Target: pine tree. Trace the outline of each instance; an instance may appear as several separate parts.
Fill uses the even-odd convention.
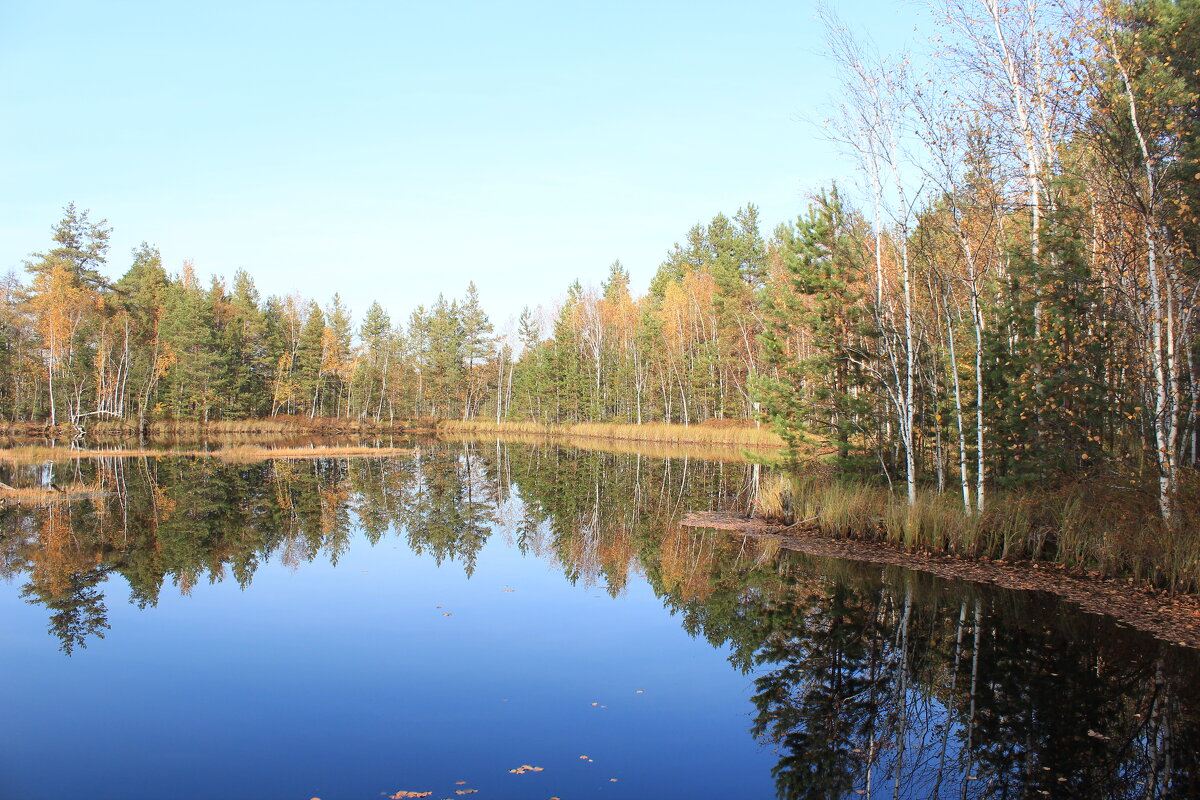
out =
[[[835,188],[820,195],[794,227],[783,226],[777,235],[791,285],[769,297],[767,308],[768,327],[761,338],[767,362],[777,370],[778,377],[763,377],[756,384],[766,415],[787,445],[787,456],[795,460],[805,448],[827,440],[836,446],[837,460],[842,467],[855,466],[855,437],[869,408],[863,397],[862,350],[856,345],[863,334],[861,308],[864,263],[850,232],[853,222]],[[803,336],[803,352],[797,352],[795,334]]]
[[[306,310],[305,321],[299,337],[294,368],[296,375],[300,410],[307,410],[309,417],[314,418],[323,413],[322,403],[325,378],[325,318],[320,306],[314,301],[310,301]]]

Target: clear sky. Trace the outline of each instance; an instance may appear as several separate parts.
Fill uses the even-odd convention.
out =
[[[765,232],[802,211],[808,193],[849,170],[819,130],[834,87],[813,0],[790,2],[422,2],[78,2],[0,0],[0,270],[19,268],[29,253],[47,248],[50,228],[70,201],[114,226],[108,272],[117,277],[129,267],[129,250],[145,239],[161,249],[169,272],[192,258],[201,277],[247,268],[264,296],[297,290],[324,303],[337,290],[357,314],[376,298],[399,318],[442,293],[459,297],[473,279],[498,327],[525,304],[552,303],[575,277],[596,285],[619,257],[642,292],[668,249],[694,224],[752,201],[761,207]],[[915,38],[913,8],[877,0],[835,3],[838,13],[889,49]]]

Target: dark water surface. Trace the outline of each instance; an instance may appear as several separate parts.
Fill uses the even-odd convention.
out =
[[[414,456],[228,463],[209,458],[115,459],[8,470],[6,482],[97,483],[108,492],[102,499],[0,511],[0,672],[5,690],[0,731],[0,798],[218,798],[370,800],[405,790],[454,799],[713,798],[1111,798],[1200,797],[1200,657],[1046,597],[948,581],[895,568],[813,558],[727,533],[681,529],[676,521],[684,510],[744,508],[754,475],[746,464],[579,451],[554,445],[425,444]]]

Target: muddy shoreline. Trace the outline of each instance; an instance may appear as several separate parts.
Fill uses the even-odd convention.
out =
[[[1148,633],[1171,644],[1200,649],[1200,598],[1193,595],[1171,595],[1124,580],[1073,572],[1049,563],[1021,561],[997,561],[967,558],[952,554],[907,551],[884,543],[828,537],[813,526],[783,526],[729,512],[699,512],[686,515],[679,523],[686,527],[716,529],[746,535],[778,539],[785,548],[812,555],[893,565],[930,573],[940,577],[984,583],[1007,589],[1046,592],[1062,597],[1085,612],[1112,617],[1119,623]]]

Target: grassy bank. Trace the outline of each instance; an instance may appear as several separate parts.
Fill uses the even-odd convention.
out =
[[[906,549],[955,553],[974,558],[1047,561],[1067,568],[1088,570],[1185,592],[1200,592],[1200,520],[1193,509],[1200,509],[1200,487],[1190,487],[1178,506],[1189,510],[1175,530],[1168,530],[1157,515],[1153,488],[1103,486],[1082,482],[1058,489],[993,493],[983,513],[967,513],[955,494],[922,493],[911,507],[903,495],[890,492],[885,487],[827,477],[788,476],[780,473],[764,482],[756,502],[756,514],[762,518],[790,524],[811,524],[828,536],[886,542]]]
[[[41,505],[102,497],[105,493],[102,487],[97,484],[85,484],[75,483],[62,487],[13,487],[6,484],[0,484],[0,505],[9,503],[25,505]]]
[[[783,444],[779,437],[767,427],[756,427],[751,424],[711,420],[705,423],[690,425],[655,423],[634,424],[624,423],[583,423],[568,425],[548,425],[528,422],[460,421],[443,420],[437,423],[437,432],[442,433],[468,435],[481,434],[498,435],[558,437],[576,439],[601,439],[670,444],[722,445],[758,448],[778,448]]]
[[[439,440],[446,442],[470,442],[486,446],[486,440],[498,440],[507,445],[556,446],[566,446],[585,451],[632,455],[638,455],[653,459],[679,459],[686,458],[725,463],[747,463],[750,448],[720,444],[703,444],[644,441],[604,438],[578,438],[564,435],[493,433],[485,437],[484,433],[462,433],[443,430],[438,435]]]
[[[157,420],[149,423],[144,433],[154,438],[194,438],[205,436],[271,435],[278,436],[319,435],[348,435],[393,432],[432,432],[435,424],[432,420],[397,420],[393,422],[322,417],[310,418],[304,415],[285,415],[260,418],[211,420],[206,423],[198,420]],[[79,434],[79,429],[69,424],[50,425],[36,422],[0,422],[0,435],[15,438],[72,438]],[[136,423],[128,420],[91,420],[84,426],[88,437],[137,438],[139,433]]]
[[[249,462],[280,458],[297,459],[368,456],[373,457],[411,454],[412,448],[353,446],[276,447],[251,445],[237,445],[215,449],[174,448],[154,449],[132,448],[81,448],[28,446],[0,449],[0,463],[19,464],[38,464],[47,462],[80,459],[144,457],[209,457],[232,462]]]

